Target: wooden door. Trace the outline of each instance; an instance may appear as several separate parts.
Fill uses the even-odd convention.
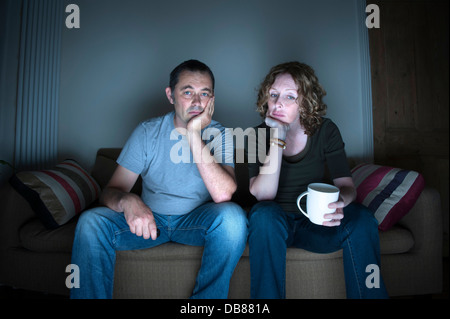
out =
[[[449,1],[404,1],[386,0],[372,1],[368,0],[367,4],[377,4],[380,10],[380,28],[369,29],[372,81],[374,144],[374,157],[375,163],[416,170],[424,175],[427,185],[437,188],[440,192],[444,217],[444,231],[448,245],[449,211],[449,61]]]

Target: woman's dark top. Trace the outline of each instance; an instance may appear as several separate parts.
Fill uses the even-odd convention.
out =
[[[344,143],[339,130],[335,123],[328,119],[323,117],[323,122],[313,135],[308,137],[306,145],[303,151],[296,155],[287,157],[283,156],[280,175],[278,190],[275,200],[286,212],[298,212],[296,201],[297,197],[307,189],[308,184],[318,182],[332,183],[332,179],[343,177],[351,177],[351,173],[349,167],[344,147]],[[258,138],[262,139],[266,138],[266,155],[269,149],[270,129],[264,122],[256,128],[256,145],[258,145]],[[264,160],[265,159],[256,157],[256,162],[250,163],[250,158],[248,164],[249,174],[249,178],[257,176]],[[250,150],[255,150],[255,145],[250,145],[254,148],[249,148],[250,139],[246,146],[247,157]],[[265,134],[258,134],[258,132],[265,132]]]

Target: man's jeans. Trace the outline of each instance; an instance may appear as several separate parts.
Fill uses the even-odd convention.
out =
[[[204,246],[202,263],[191,298],[227,298],[230,280],[234,270],[245,248],[248,233],[246,214],[239,205],[231,202],[219,203],[208,202],[188,214],[179,216],[173,215],[169,216],[154,213],[155,222],[161,234],[154,242],[151,238],[146,240],[131,233],[123,214],[104,207],[95,208],[85,212],[81,215],[76,228],[72,254],[72,264],[78,265],[80,270],[80,288],[71,288],[71,298],[112,298],[116,250],[133,250],[154,247],[170,241],[193,246]]]
[[[370,273],[366,273],[366,266],[373,265],[380,266],[380,253],[377,221],[369,210],[361,205],[353,203],[344,208],[344,216],[340,226],[330,227],[312,224],[303,214],[286,213],[277,203],[270,201],[256,203],[249,214],[249,245],[251,280],[251,298],[285,298],[286,249],[291,246],[318,253],[330,253],[343,248],[344,268],[347,298],[384,298],[388,297],[381,275],[379,279],[380,284],[379,288],[370,288],[366,286],[366,279]]]

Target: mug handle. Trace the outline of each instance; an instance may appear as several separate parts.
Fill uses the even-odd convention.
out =
[[[300,203],[301,199],[308,194],[308,191],[303,192],[301,195],[298,196],[297,201],[297,205],[299,209],[305,216],[309,218],[308,214],[304,211],[302,209]]]

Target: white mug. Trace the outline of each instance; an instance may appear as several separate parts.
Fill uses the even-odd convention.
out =
[[[299,195],[297,199],[297,205],[299,209],[305,216],[309,218],[311,222],[315,224],[322,225],[324,221],[329,221],[332,219],[325,219],[324,216],[325,214],[334,213],[335,209],[328,208],[328,204],[334,202],[338,201],[339,195],[339,189],[335,186],[323,183],[313,183],[308,185],[308,190]],[[301,199],[307,195],[306,212],[301,208],[300,203]]]

